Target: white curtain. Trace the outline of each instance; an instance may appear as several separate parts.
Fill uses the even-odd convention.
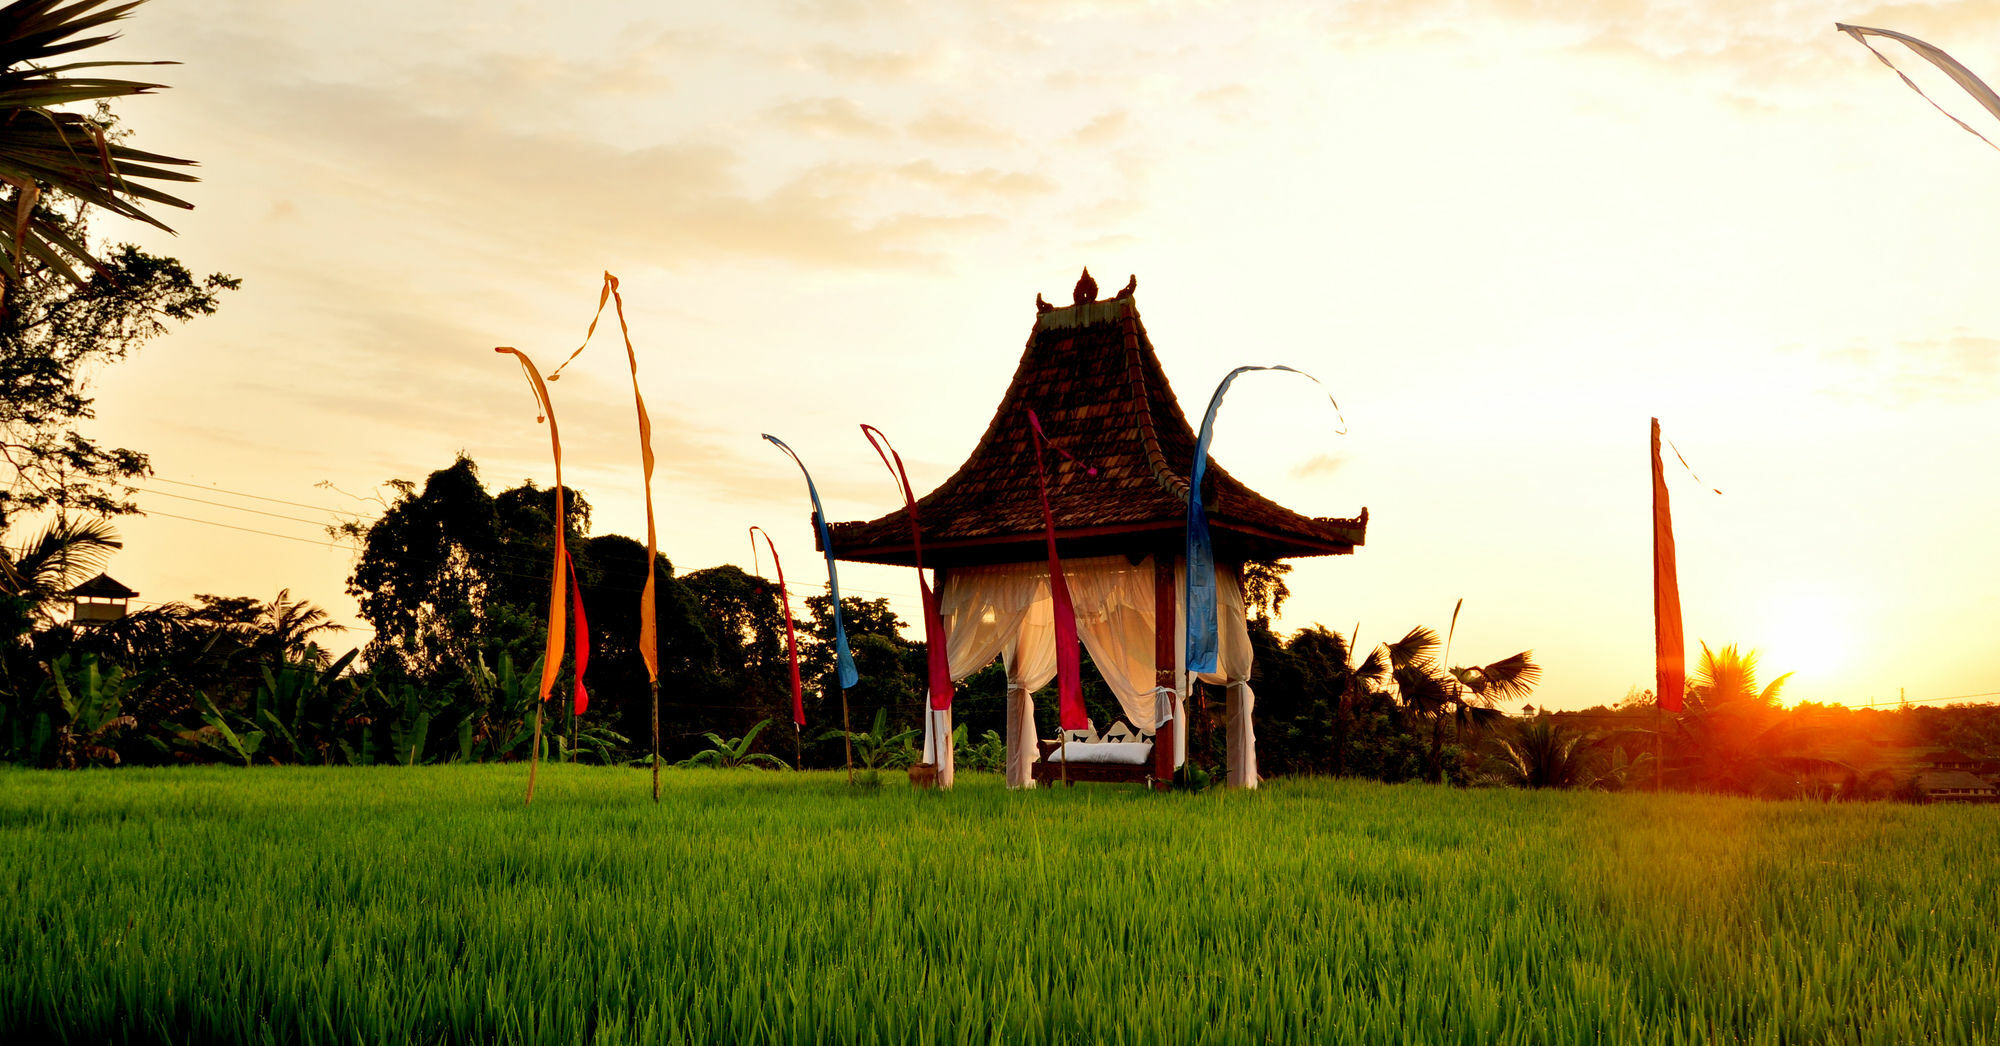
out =
[[[1053,612],[1046,563],[1027,563],[958,568],[948,571],[940,596],[953,678],[963,679],[1001,655],[1007,667],[1007,786],[1034,787],[1029,770],[1037,755],[1031,693],[1053,680],[1056,670]],[[1066,560],[1063,567],[1076,611],[1080,639],[1134,726],[1151,731],[1165,718],[1181,718],[1175,733],[1175,766],[1185,762],[1187,733],[1179,696],[1187,691],[1184,629],[1176,627],[1176,690],[1168,693],[1155,688],[1155,567],[1151,557],[1134,564],[1123,555]],[[1218,568],[1219,673],[1199,677],[1204,681],[1228,686],[1229,785],[1256,788],[1255,740],[1250,718],[1255,698],[1248,685],[1251,654],[1237,573],[1234,567]],[[938,736],[949,737],[949,718],[931,715]],[[940,784],[950,786],[949,750],[940,762]],[[1181,591],[1185,564],[1176,562],[1176,591]],[[927,723],[926,758],[937,748]]]

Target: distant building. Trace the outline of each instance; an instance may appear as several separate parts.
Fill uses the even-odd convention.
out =
[[[2000,799],[2000,791],[1985,779],[1963,770],[1929,770],[1918,773],[1918,781],[1932,802],[1993,802]]]
[[[64,593],[72,601],[73,623],[83,625],[96,625],[122,619],[128,612],[128,601],[140,594],[105,574],[100,574]]]

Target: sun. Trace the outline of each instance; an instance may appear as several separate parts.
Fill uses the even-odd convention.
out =
[[[1759,682],[1766,683],[1787,672],[1796,673],[1796,678],[1825,683],[1853,663],[1857,638],[1850,598],[1821,588],[1803,588],[1778,595],[1768,603],[1755,637],[1746,637],[1747,644],[1759,650]]]

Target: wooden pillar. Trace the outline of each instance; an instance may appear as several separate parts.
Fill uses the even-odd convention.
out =
[[[1156,614],[1155,659],[1155,688],[1176,689],[1175,642],[1179,625],[1176,609],[1177,602],[1174,581],[1174,556],[1170,553],[1155,553],[1155,604]],[[1175,766],[1175,733],[1183,727],[1177,706],[1175,718],[1156,724],[1154,743],[1154,789],[1164,791],[1170,788]],[[1178,704],[1177,696],[1172,700]]]

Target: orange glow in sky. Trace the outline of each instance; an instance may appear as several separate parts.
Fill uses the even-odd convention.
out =
[[[833,518],[870,518],[896,507],[857,422],[888,432],[921,492],[948,476],[985,428],[1028,335],[1036,292],[1062,303],[1084,264],[1110,288],[1139,275],[1138,306],[1184,409],[1196,414],[1221,376],[1240,363],[1285,363],[1316,374],[1339,399],[1352,432],[1340,437],[1310,383],[1239,381],[1218,422],[1215,460],[1277,501],[1314,516],[1372,512],[1367,545],[1352,557],[1299,561],[1281,628],[1321,622],[1372,643],[1445,622],[1463,597],[1453,656],[1479,663],[1532,647],[1547,671],[1535,705],[1581,708],[1652,684],[1647,418],[1655,416],[1719,498],[1670,464],[1688,640],[1760,648],[1765,679],[1795,669],[1788,699],[1922,698],[2000,690],[1998,491],[1984,462],[2000,441],[2000,156],[1941,117],[1831,24],[1837,19],[1912,32],[2000,79],[2000,5],[1904,4],[1878,11],[1702,1],[1690,5],[1359,2],[1333,5],[817,2],[520,4],[216,0],[144,6],[125,26],[121,57],[183,61],[158,73],[173,89],[120,106],[136,145],[202,161],[177,237],[121,232],[190,266],[245,278],[221,309],[101,375],[97,436],[150,452],[163,483],[150,483],[109,572],[154,601],[290,590],[354,620],[342,586],[353,557],[310,524],[168,498],[164,491],[317,520],[319,513],[221,493],[375,511],[315,483],[366,493],[473,455],[493,488],[550,478],[546,456],[521,426],[518,379],[490,350],[513,344],[550,363],[577,343],[605,268],[621,277],[656,435],[661,546],[681,571],[744,559],[744,528],[764,525],[786,555],[807,563],[813,542],[795,474],[757,438],[773,431],[807,458]],[[595,531],[644,535],[624,361],[587,353],[560,383],[567,477],[595,506]],[[853,568],[842,588],[891,598],[914,623],[917,587],[907,571]],[[1983,114],[1944,85],[1935,94],[1969,120]]]

